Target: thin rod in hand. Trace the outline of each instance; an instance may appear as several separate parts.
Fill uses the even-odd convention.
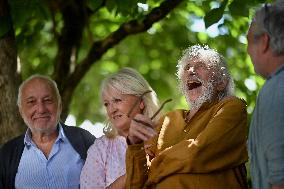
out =
[[[165,104],[171,101],[172,101],[172,99],[168,99],[166,100],[165,100],[157,111],[150,119],[152,120],[157,116],[164,106]]]

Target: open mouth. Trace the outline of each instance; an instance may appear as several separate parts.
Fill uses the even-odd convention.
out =
[[[189,81],[188,80],[187,85],[188,90],[192,90],[201,86],[202,86],[202,83],[199,81]]]

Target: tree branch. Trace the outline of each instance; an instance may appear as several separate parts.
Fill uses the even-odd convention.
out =
[[[155,8],[147,15],[146,15],[144,19],[140,21],[134,20],[122,24],[119,28],[104,39],[100,41],[94,42],[87,56],[76,68],[73,74],[68,78],[68,84],[64,87],[71,86],[76,86],[79,82],[79,78],[82,78],[88,70],[96,61],[100,59],[105,52],[114,46],[127,37],[134,34],[141,33],[147,30],[156,22],[162,19],[172,10],[184,0],[165,0],[160,6]]]
[[[62,101],[65,106],[63,105],[62,118],[65,119],[70,108],[66,106],[71,99],[73,92],[80,81],[92,65],[103,56],[103,54],[128,36],[146,31],[156,22],[162,19],[177,6],[184,0],[166,0],[160,4],[160,6],[155,8],[141,20],[133,20],[122,24],[119,28],[104,39],[99,41],[94,42],[86,58],[77,66],[72,74],[70,74],[66,80],[66,82],[62,83]]]
[[[75,55],[80,43],[84,27],[85,27],[86,19],[85,1],[75,0],[65,2],[67,1],[61,0],[63,1],[53,1],[53,3],[58,3],[57,5],[59,9],[62,14],[64,25],[61,34],[58,38],[58,52],[55,59],[55,63],[53,75],[53,78],[57,83],[62,93],[63,87],[63,83],[65,83],[65,78],[70,72],[71,61],[71,57]]]

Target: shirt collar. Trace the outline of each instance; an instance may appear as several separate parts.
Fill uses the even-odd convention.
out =
[[[65,142],[67,139],[63,129],[61,123],[58,123],[58,126],[57,126],[59,130],[59,133],[57,139],[56,138],[55,143],[58,143],[60,141]],[[31,130],[28,128],[25,134],[24,140],[24,144],[29,148],[31,145],[36,146],[32,140],[31,137]]]
[[[198,110],[193,116],[193,117],[197,117],[195,116],[201,113],[199,112],[203,112],[203,111],[210,108],[221,101],[220,99],[220,101],[216,99],[208,102],[204,102]],[[185,120],[186,123],[187,121],[187,115],[189,114],[190,110],[186,110],[183,112],[183,116]]]
[[[284,70],[284,64],[282,65],[277,69],[275,69],[277,70],[273,72],[267,79],[267,80],[278,74],[282,71]]]
[[[61,123],[58,123],[59,130],[59,134],[57,140],[56,138],[56,142],[60,140],[61,141],[65,142],[67,139],[62,126]]]

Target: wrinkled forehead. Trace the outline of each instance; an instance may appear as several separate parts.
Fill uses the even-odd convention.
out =
[[[22,88],[22,92],[23,96],[38,94],[44,94],[49,95],[53,97],[57,98],[56,91],[56,90],[52,84],[47,80],[40,78],[33,78],[25,84]]]
[[[212,68],[215,65],[213,64],[212,64],[208,58],[209,57],[203,56],[201,57],[194,57],[190,58],[186,63],[185,61],[184,67],[186,68],[190,66],[203,68],[206,69]]]

